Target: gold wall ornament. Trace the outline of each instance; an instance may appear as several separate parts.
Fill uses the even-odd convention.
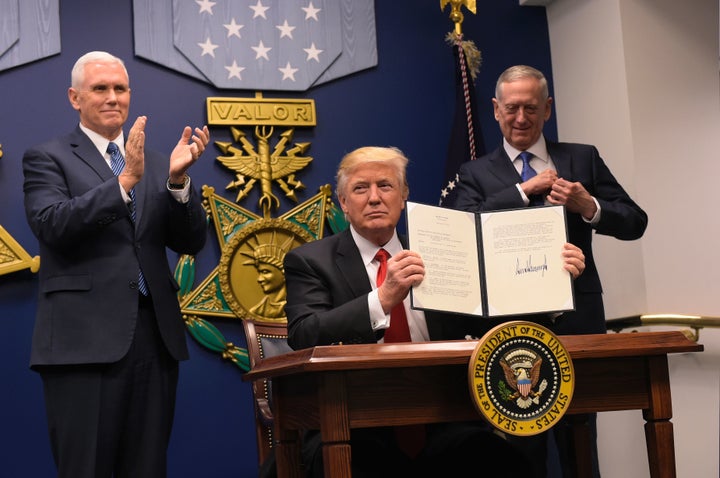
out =
[[[294,129],[290,129],[280,134],[280,138],[271,153],[269,141],[274,131],[272,126],[255,126],[255,136],[258,141],[256,150],[248,140],[244,132],[237,128],[231,128],[234,140],[242,144],[241,149],[226,142],[216,142],[216,144],[225,155],[216,157],[219,163],[236,172],[236,180],[229,183],[226,189],[239,189],[236,201],[239,202],[246,197],[259,180],[261,195],[258,203],[263,213],[263,217],[270,217],[271,210],[280,208],[280,199],[272,193],[272,182],[275,181],[285,193],[287,197],[297,202],[296,190],[304,189],[304,184],[295,178],[295,173],[309,164],[313,158],[304,155],[311,143],[301,143],[287,149],[292,139]]]
[[[274,180],[285,193],[286,197],[297,202],[295,192],[305,187],[294,175],[312,161],[312,157],[304,156],[311,143],[300,143],[291,146],[294,127],[310,127],[316,125],[316,115],[314,99],[264,99],[261,92],[257,92],[254,98],[233,98],[207,97],[208,125],[215,126],[231,126],[230,130],[235,143],[239,143],[239,147],[227,142],[215,142],[224,155],[216,158],[220,163],[236,172],[236,179],[227,185],[227,189],[238,189],[236,203],[245,198],[259,181],[261,189],[259,204],[265,218],[269,218],[272,209],[278,210],[280,203],[279,198],[272,193],[272,184]],[[257,140],[257,148],[247,139],[246,135],[238,126],[254,126],[254,135]],[[270,140],[274,132],[274,127],[288,128],[279,135],[279,140],[271,151]]]
[[[307,127],[316,126],[316,113],[314,100],[308,99],[267,99],[262,97],[262,93],[257,92],[255,98],[223,97],[208,97],[206,101],[209,125],[218,126],[274,126],[295,127],[300,126]]]
[[[40,265],[40,256],[31,257],[13,237],[0,225],[0,275],[6,274],[20,270],[29,269],[34,273],[38,272]]]
[[[305,155],[311,143],[292,143],[294,128],[316,125],[314,100],[266,99],[258,92],[254,98],[207,98],[208,126],[230,126],[232,142],[214,142],[221,154],[215,159],[236,174],[226,189],[238,189],[235,203],[216,194],[214,186],[202,186],[203,204],[214,229],[221,250],[218,265],[194,289],[195,263],[193,256],[181,256],[175,270],[175,277],[180,287],[178,294],[183,319],[190,334],[201,345],[231,361],[244,371],[249,369],[247,351],[229,343],[209,319],[253,319],[262,322],[287,323],[284,307],[286,294],[283,261],[286,253],[302,244],[322,238],[326,221],[335,233],[348,227],[342,211],[332,202],[332,187],[328,184],[320,186],[317,194],[278,217],[272,217],[272,212],[280,207],[280,197],[273,193],[272,187],[275,183],[284,193],[285,198],[298,202],[297,192],[306,187],[295,175],[314,159]],[[260,186],[259,215],[238,205],[256,185]],[[253,127],[256,144],[252,143],[241,126]],[[273,138],[276,128],[284,128],[273,147]]]
[[[264,292],[258,280],[260,271],[243,263],[249,260],[250,254],[264,254],[268,251],[288,251],[299,244],[322,238],[327,220],[336,231],[346,227],[339,219],[341,213],[331,200],[332,188],[328,183],[320,188],[316,195],[277,218],[263,218],[215,193],[215,187],[203,186],[204,204],[209,213],[221,251],[219,263],[195,289],[183,290],[180,297],[181,310],[186,317],[200,317],[234,319],[252,317],[257,320],[270,322],[287,321],[283,312],[282,317],[262,315],[255,307],[263,301]],[[270,296],[269,302],[276,301]],[[180,273],[176,271],[176,279]]]
[[[283,261],[286,253],[297,246],[312,241],[313,237],[305,230],[296,224],[281,218],[270,218],[255,221],[234,234],[222,252],[219,274],[221,289],[230,307],[237,316],[267,322],[286,322],[285,310],[286,294]]]
[[[0,158],[2,158],[3,154],[2,148],[2,144],[0,144]]]
[[[465,19],[460,7],[465,6],[471,13],[476,14],[476,0],[440,0],[440,7],[444,12],[446,5],[451,4],[450,20],[455,24],[454,30],[456,34],[461,35],[462,33],[462,23]]]

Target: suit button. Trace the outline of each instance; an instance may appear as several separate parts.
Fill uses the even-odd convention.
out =
[[[131,289],[138,289],[138,282],[136,281],[130,281],[129,285]]]

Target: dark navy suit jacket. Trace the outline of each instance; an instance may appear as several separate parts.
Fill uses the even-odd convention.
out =
[[[141,266],[151,294],[161,335],[171,355],[179,361],[188,357],[184,324],[181,317],[177,295],[178,286],[169,266],[166,247],[183,254],[196,254],[203,246],[207,236],[206,215],[197,192],[193,190],[188,204],[181,204],[172,197],[166,186],[169,165],[167,155],[145,151],[145,174],[136,187],[137,223],[132,222],[129,209],[122,198],[117,180],[103,157],[88,137],[78,128],[70,134],[29,149],[23,159],[25,206],[28,222],[39,242],[41,260],[37,313],[31,352],[31,366],[54,364],[105,363],[117,361],[125,355],[132,341],[138,310],[138,271]]]
[[[558,176],[572,182],[580,182],[590,194],[596,198],[602,210],[599,223],[593,227],[578,214],[567,212],[569,242],[581,248],[585,256],[586,270],[574,282],[576,310],[564,314],[552,328],[558,334],[605,333],[606,329],[600,278],[593,256],[592,245],[593,232],[610,236],[623,240],[632,240],[640,238],[646,229],[648,216],[631,198],[615,178],[600,156],[597,149],[591,145],[547,142],[547,150],[557,170]],[[478,212],[526,207],[516,186],[522,180],[502,146],[485,156],[465,163],[460,168],[456,200],[453,208],[467,211]]]

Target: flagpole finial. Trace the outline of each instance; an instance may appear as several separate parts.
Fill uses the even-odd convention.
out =
[[[476,0],[440,0],[440,4],[441,10],[445,10],[446,5],[451,4],[451,11],[449,16],[455,27],[455,34],[462,35],[462,23],[465,19],[460,7],[465,6],[471,13],[476,14]]]

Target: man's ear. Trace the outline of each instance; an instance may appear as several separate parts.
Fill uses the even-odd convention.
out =
[[[80,107],[78,100],[78,91],[71,87],[68,90],[68,98],[71,105],[74,109],[79,111]]]
[[[342,211],[343,211],[343,213],[347,214],[347,210],[345,204],[345,197],[340,195],[338,197],[338,201]]]
[[[545,115],[544,121],[548,121],[550,117],[552,112],[552,108],[553,98],[549,96],[546,102]]]

